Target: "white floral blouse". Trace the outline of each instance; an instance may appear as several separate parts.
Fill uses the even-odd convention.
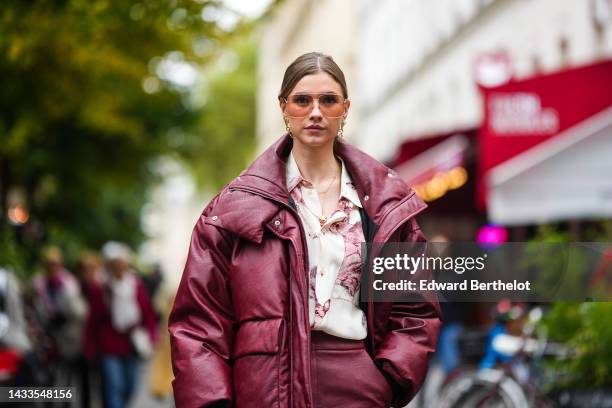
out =
[[[359,296],[361,273],[361,244],[364,240],[359,210],[361,204],[354,186],[344,165],[342,163],[340,197],[337,207],[327,219],[322,219],[322,211],[318,194],[311,182],[303,178],[291,152],[287,164],[287,188],[296,204],[298,212],[306,232],[309,257],[309,301],[310,323],[312,330],[320,330],[339,337],[356,340],[365,339],[367,332],[365,313],[359,307]]]

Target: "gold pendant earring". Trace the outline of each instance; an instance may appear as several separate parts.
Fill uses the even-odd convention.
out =
[[[286,131],[289,137],[293,137],[289,124],[288,120],[285,118],[284,122],[285,122]]]
[[[336,137],[340,139],[343,138],[343,128],[345,125],[345,120],[344,118],[341,124],[340,128]]]

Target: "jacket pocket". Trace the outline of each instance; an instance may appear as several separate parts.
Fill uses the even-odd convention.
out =
[[[247,321],[242,323],[236,334],[233,353],[233,381],[235,400],[235,408],[285,407],[286,403],[281,403],[280,391],[281,385],[281,351],[284,338],[284,320],[279,318],[254,321]]]
[[[281,344],[284,324],[282,318],[271,319],[252,321],[247,321],[241,324],[236,335],[233,358],[235,359],[246,355],[255,354],[275,354],[279,352]]]

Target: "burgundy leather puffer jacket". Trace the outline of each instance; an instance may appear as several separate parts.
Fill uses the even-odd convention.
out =
[[[219,406],[248,407],[313,408],[310,359],[310,345],[307,288],[308,257],[303,228],[285,184],[286,159],[292,147],[292,139],[285,135],[268,149],[246,170],[223,189],[204,210],[194,229],[187,262],[169,321],[175,379],[173,383],[176,404],[178,408]],[[427,370],[429,355],[436,347],[440,323],[439,305],[434,298],[418,303],[369,303],[360,305],[366,311],[368,330],[366,344],[369,354],[393,384],[395,406],[403,406],[421,386]],[[394,172],[361,151],[343,142],[338,142],[335,152],[342,159],[354,183],[363,206],[362,217],[365,235],[370,242],[412,242],[425,240],[413,216],[427,207]]]

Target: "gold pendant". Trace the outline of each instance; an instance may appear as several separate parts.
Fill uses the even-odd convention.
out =
[[[320,219],[320,223],[322,227],[326,222],[327,220],[327,217],[326,216],[322,216]]]

